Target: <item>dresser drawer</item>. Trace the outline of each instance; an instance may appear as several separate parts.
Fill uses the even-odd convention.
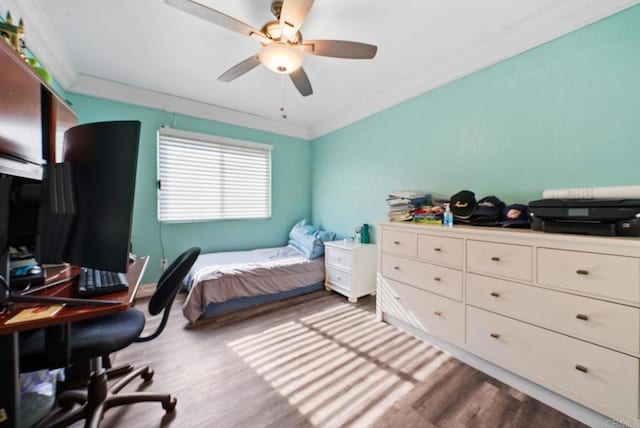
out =
[[[472,271],[498,275],[506,277],[528,281],[532,281],[532,260],[533,252],[530,246],[507,244],[491,242],[467,240],[467,268]]]
[[[403,232],[394,230],[382,229],[382,253],[391,254],[415,258],[417,257],[417,234],[410,232]]]
[[[334,284],[339,286],[347,290],[351,290],[351,275],[349,272],[327,266],[325,270],[326,270],[326,279],[330,284]]]
[[[635,302],[640,302],[640,259],[630,257],[543,248],[539,248],[537,253],[538,257],[537,275],[539,283],[589,294]]]
[[[433,335],[457,344],[462,344],[463,340],[463,304],[393,280],[387,280],[394,296],[400,303],[402,307],[406,308],[409,312],[409,317],[417,321],[419,328]]]
[[[333,265],[338,266],[345,270],[351,270],[352,262],[352,253],[349,251],[340,249],[330,246],[325,246],[325,262]]]
[[[627,415],[638,418],[639,380],[639,366],[638,359],[585,342],[469,306],[467,306],[467,344],[470,350],[495,363],[527,377],[578,402],[611,416]]]
[[[382,255],[382,274],[386,277],[453,299],[460,301],[462,300],[462,271],[431,264],[389,255]]]
[[[417,319],[410,310],[403,305],[397,292],[393,288],[391,284],[393,281],[382,277],[378,275],[377,279],[376,294],[376,301],[377,309],[417,328],[421,328]]]
[[[421,260],[462,268],[463,252],[463,248],[462,239],[456,238],[452,238],[434,235],[418,234],[418,258]]]
[[[491,311],[576,337],[587,341],[634,354],[640,353],[640,309],[627,306],[530,286],[474,274],[467,274],[466,280],[467,288],[467,303]]]

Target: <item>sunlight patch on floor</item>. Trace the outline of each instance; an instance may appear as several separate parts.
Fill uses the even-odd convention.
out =
[[[228,343],[229,347],[254,369],[273,387],[316,426],[369,426],[398,400],[449,358],[446,354],[383,323],[377,322],[374,314],[349,304],[340,304],[328,309]]]

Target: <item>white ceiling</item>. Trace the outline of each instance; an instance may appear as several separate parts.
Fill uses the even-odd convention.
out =
[[[261,66],[229,83],[218,82],[217,77],[232,66],[257,52],[260,46],[257,41],[217,26],[169,6],[162,0],[0,0],[0,13],[10,9],[14,17],[25,18],[27,44],[67,91],[93,95],[304,138],[315,138],[403,101],[538,45],[638,3],[640,0],[450,0],[446,1],[410,0],[391,2],[372,0],[316,0],[301,30],[305,39],[336,39],[357,41],[378,45],[378,55],[372,60],[348,60],[306,55],[304,66],[315,92],[309,97],[300,96],[288,78],[273,73]],[[257,28],[273,18],[270,11],[271,0],[196,0]],[[288,119],[281,119],[279,110],[284,96]]]

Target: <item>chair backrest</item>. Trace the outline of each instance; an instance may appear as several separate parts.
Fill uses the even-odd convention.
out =
[[[195,262],[201,251],[199,247],[194,247],[182,253],[182,254],[175,259],[163,273],[158,281],[156,290],[150,300],[148,308],[151,315],[156,315],[162,311],[164,311],[161,322],[155,332],[148,336],[138,338],[137,342],[142,342],[150,340],[158,336],[164,328],[167,322],[173,302],[182,282]]]

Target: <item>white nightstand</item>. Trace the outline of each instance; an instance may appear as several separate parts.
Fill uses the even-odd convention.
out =
[[[325,243],[325,289],[333,290],[347,297],[350,302],[357,302],[357,298],[370,294],[375,296],[376,286],[376,244],[362,244],[349,241],[332,241]]]

